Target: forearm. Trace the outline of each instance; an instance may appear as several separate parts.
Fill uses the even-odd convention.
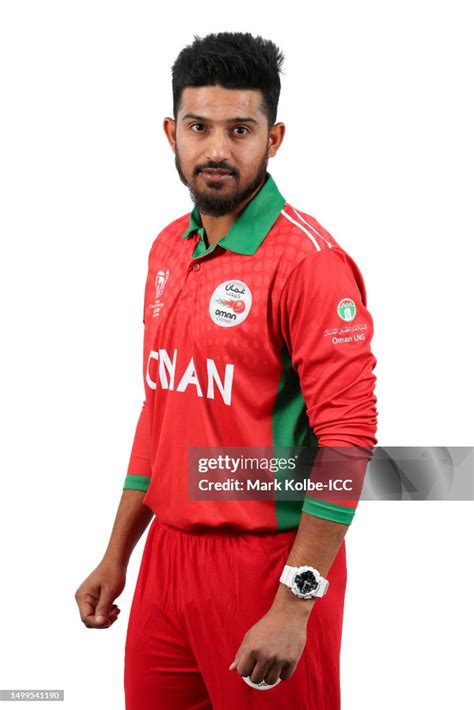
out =
[[[288,558],[286,564],[293,566],[309,565],[316,568],[324,578],[327,575],[349,526],[304,513],[302,513],[296,537]],[[286,610],[291,614],[296,613],[309,616],[317,599],[302,600],[295,596],[288,587],[279,583],[273,606],[277,608]]]
[[[134,548],[153,516],[153,511],[143,503],[144,491],[128,489],[123,491],[116,515],[109,542],[103,558],[105,560],[112,560],[126,567]]]

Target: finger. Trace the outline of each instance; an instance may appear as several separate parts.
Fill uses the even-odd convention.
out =
[[[296,667],[296,664],[292,664],[288,663],[284,664],[282,669],[280,673],[280,678],[283,680],[288,680],[292,675]]]
[[[112,621],[107,618],[105,623],[103,622],[97,622],[95,614],[93,613],[83,619],[85,626],[89,628],[106,628],[111,625]]]
[[[87,600],[82,600],[78,602],[80,616],[82,621],[89,617],[94,615],[95,609],[95,604],[94,604]]]
[[[237,672],[242,676],[246,677],[251,675],[256,664],[257,660],[255,656],[251,653],[247,651],[244,651],[241,656],[237,665]]]
[[[96,617],[94,611],[82,619],[87,628],[107,628],[113,624],[117,619],[120,612],[120,609],[114,605],[115,607],[109,614],[106,619],[106,621],[97,622]]]
[[[257,684],[262,682],[267,674],[273,666],[273,662],[269,660],[261,661],[261,660],[256,663],[250,675],[250,679],[252,682]]]
[[[274,685],[281,676],[282,668],[283,670],[284,665],[282,662],[277,664],[273,664],[267,671],[264,677],[264,681],[269,685]]]
[[[78,606],[82,621],[86,617],[95,612],[96,605],[100,595],[98,587],[92,586],[87,591],[79,589],[75,595],[76,602]]]
[[[95,619],[97,624],[103,624],[107,619],[111,609],[113,605],[114,596],[111,590],[106,589],[102,588],[100,598],[95,610]]]
[[[242,654],[243,643],[241,643],[236,653],[233,661],[229,667],[230,671],[234,670],[237,666],[239,661]]]

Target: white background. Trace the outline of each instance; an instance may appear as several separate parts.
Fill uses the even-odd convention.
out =
[[[1,213],[1,485],[0,688],[65,688],[67,710],[123,708],[122,667],[126,624],[144,538],[139,543],[130,564],[118,622],[106,631],[85,629],[79,618],[73,593],[104,553],[120,496],[143,392],[141,377],[143,293],[149,247],[161,228],[193,206],[179,179],[162,128],[162,118],[172,113],[170,67],[179,51],[197,35],[223,30],[248,31],[273,39],[287,54],[278,119],[287,123],[285,142],[269,168],[287,201],[314,215],[355,259],[363,273],[376,330],[375,340],[380,445],[472,445],[472,308],[473,172],[472,25],[468,1],[253,2],[95,2],[3,0],[0,6],[1,126],[0,185]],[[343,710],[472,708],[472,503],[364,503],[347,536],[349,572],[342,657]]]

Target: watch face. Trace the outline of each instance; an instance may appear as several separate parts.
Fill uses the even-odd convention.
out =
[[[309,570],[303,572],[296,575],[294,579],[294,582],[298,591],[302,594],[308,594],[313,591],[317,590],[319,584],[313,572]]]

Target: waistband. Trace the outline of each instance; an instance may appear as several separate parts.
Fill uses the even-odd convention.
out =
[[[297,534],[297,529],[268,531],[246,530],[233,527],[215,526],[217,527],[205,526],[192,530],[185,530],[174,527],[158,519],[155,514],[151,525],[161,528],[169,534],[181,537],[189,536],[194,539],[214,537],[215,538],[227,538],[231,537],[243,539],[244,538],[264,539],[291,540]]]

